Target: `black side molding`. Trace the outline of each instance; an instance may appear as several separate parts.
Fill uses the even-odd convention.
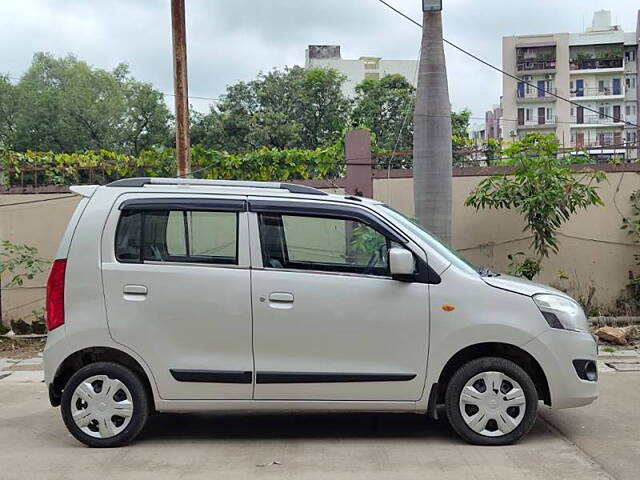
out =
[[[279,384],[302,383],[338,383],[361,382],[381,382],[404,381],[409,381],[415,378],[417,374],[393,373],[387,373],[383,374],[375,373],[333,373],[311,372],[257,372],[256,383],[261,384]]]
[[[170,369],[170,372],[174,379],[180,382],[216,383],[252,384],[252,371],[234,371],[212,370],[198,370],[176,369]]]

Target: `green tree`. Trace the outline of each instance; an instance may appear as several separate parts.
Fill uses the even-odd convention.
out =
[[[16,110],[15,93],[14,88],[7,76],[0,76],[0,148],[9,148],[13,142],[15,127],[15,118]]]
[[[333,69],[313,68],[305,71],[304,79],[302,85],[302,103],[299,107],[299,116],[302,127],[301,137],[302,141],[300,148],[313,149],[329,145],[335,142],[342,134],[350,113],[351,103],[343,94],[341,89],[343,83],[346,78]]]
[[[163,94],[155,89],[148,83],[138,82],[129,76],[121,81],[125,99],[125,109],[119,142],[122,150],[136,156],[140,151],[165,145],[172,132],[169,124],[171,115],[164,101]]]
[[[377,147],[388,150],[411,150],[413,145],[413,130],[412,113],[415,106],[415,89],[406,78],[398,74],[384,76],[380,79],[366,79],[356,86],[356,93],[353,110],[351,117],[351,124],[355,127],[363,126],[368,128],[375,136]]]
[[[454,165],[462,165],[468,156],[473,143],[468,133],[471,112],[467,109],[464,109],[458,112],[452,111],[451,113],[452,135],[452,153]]]
[[[488,138],[482,149],[486,159],[487,165],[491,165],[495,160],[500,160],[502,153],[502,145],[499,139],[492,138]]]
[[[41,52],[34,55],[31,66],[14,88],[16,109],[15,120],[15,133],[11,146],[14,150],[23,151],[27,149],[60,152],[73,152],[91,149],[107,149],[128,153],[136,153],[143,148],[149,148],[165,141],[171,117],[160,93],[147,84],[138,82],[130,76],[126,65],[120,64],[112,71],[93,68],[72,55],[62,58]]]
[[[465,205],[481,209],[487,208],[500,209],[515,209],[523,216],[525,223],[524,231],[530,232],[533,236],[532,247],[537,257],[525,259],[528,271],[536,271],[532,266],[532,261],[538,264],[552,253],[557,253],[559,248],[557,237],[558,229],[579,210],[594,205],[604,205],[593,182],[598,183],[604,179],[604,173],[595,171],[587,170],[575,175],[570,168],[571,158],[551,155],[553,141],[547,136],[527,136],[522,140],[514,143],[509,149],[514,167],[512,174],[492,176],[480,182],[465,201]]]
[[[193,119],[193,136],[192,143],[236,153],[243,153],[264,147],[281,149],[292,148],[315,149],[333,144],[340,137],[348,119],[350,103],[340,91],[344,78],[334,70],[293,67],[260,74],[254,81],[241,82],[228,86],[224,98],[205,115],[196,115]]]

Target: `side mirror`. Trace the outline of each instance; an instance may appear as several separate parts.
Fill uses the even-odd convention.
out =
[[[389,251],[389,259],[390,273],[394,279],[403,280],[413,280],[415,273],[415,261],[412,252],[403,248],[391,248]]]

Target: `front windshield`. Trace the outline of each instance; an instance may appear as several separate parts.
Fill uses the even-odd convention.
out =
[[[381,205],[387,214],[434,250],[457,267],[474,273],[479,273],[479,269],[447,245],[439,241],[436,237],[410,218],[386,205]]]

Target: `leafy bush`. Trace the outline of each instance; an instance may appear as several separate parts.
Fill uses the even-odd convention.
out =
[[[515,269],[525,276],[534,273],[533,263],[541,262],[543,258],[558,252],[557,232],[561,225],[566,222],[580,209],[585,209],[593,205],[604,205],[593,183],[601,182],[604,178],[604,173],[588,170],[575,175],[569,167],[572,158],[554,156],[558,142],[552,137],[534,134],[514,143],[508,150],[515,168],[511,174],[492,176],[480,182],[465,201],[465,205],[481,209],[487,208],[498,209],[515,209],[523,216],[525,223],[524,231],[529,231],[533,236],[532,247],[538,258],[527,259],[519,266],[513,255],[510,259]]]

